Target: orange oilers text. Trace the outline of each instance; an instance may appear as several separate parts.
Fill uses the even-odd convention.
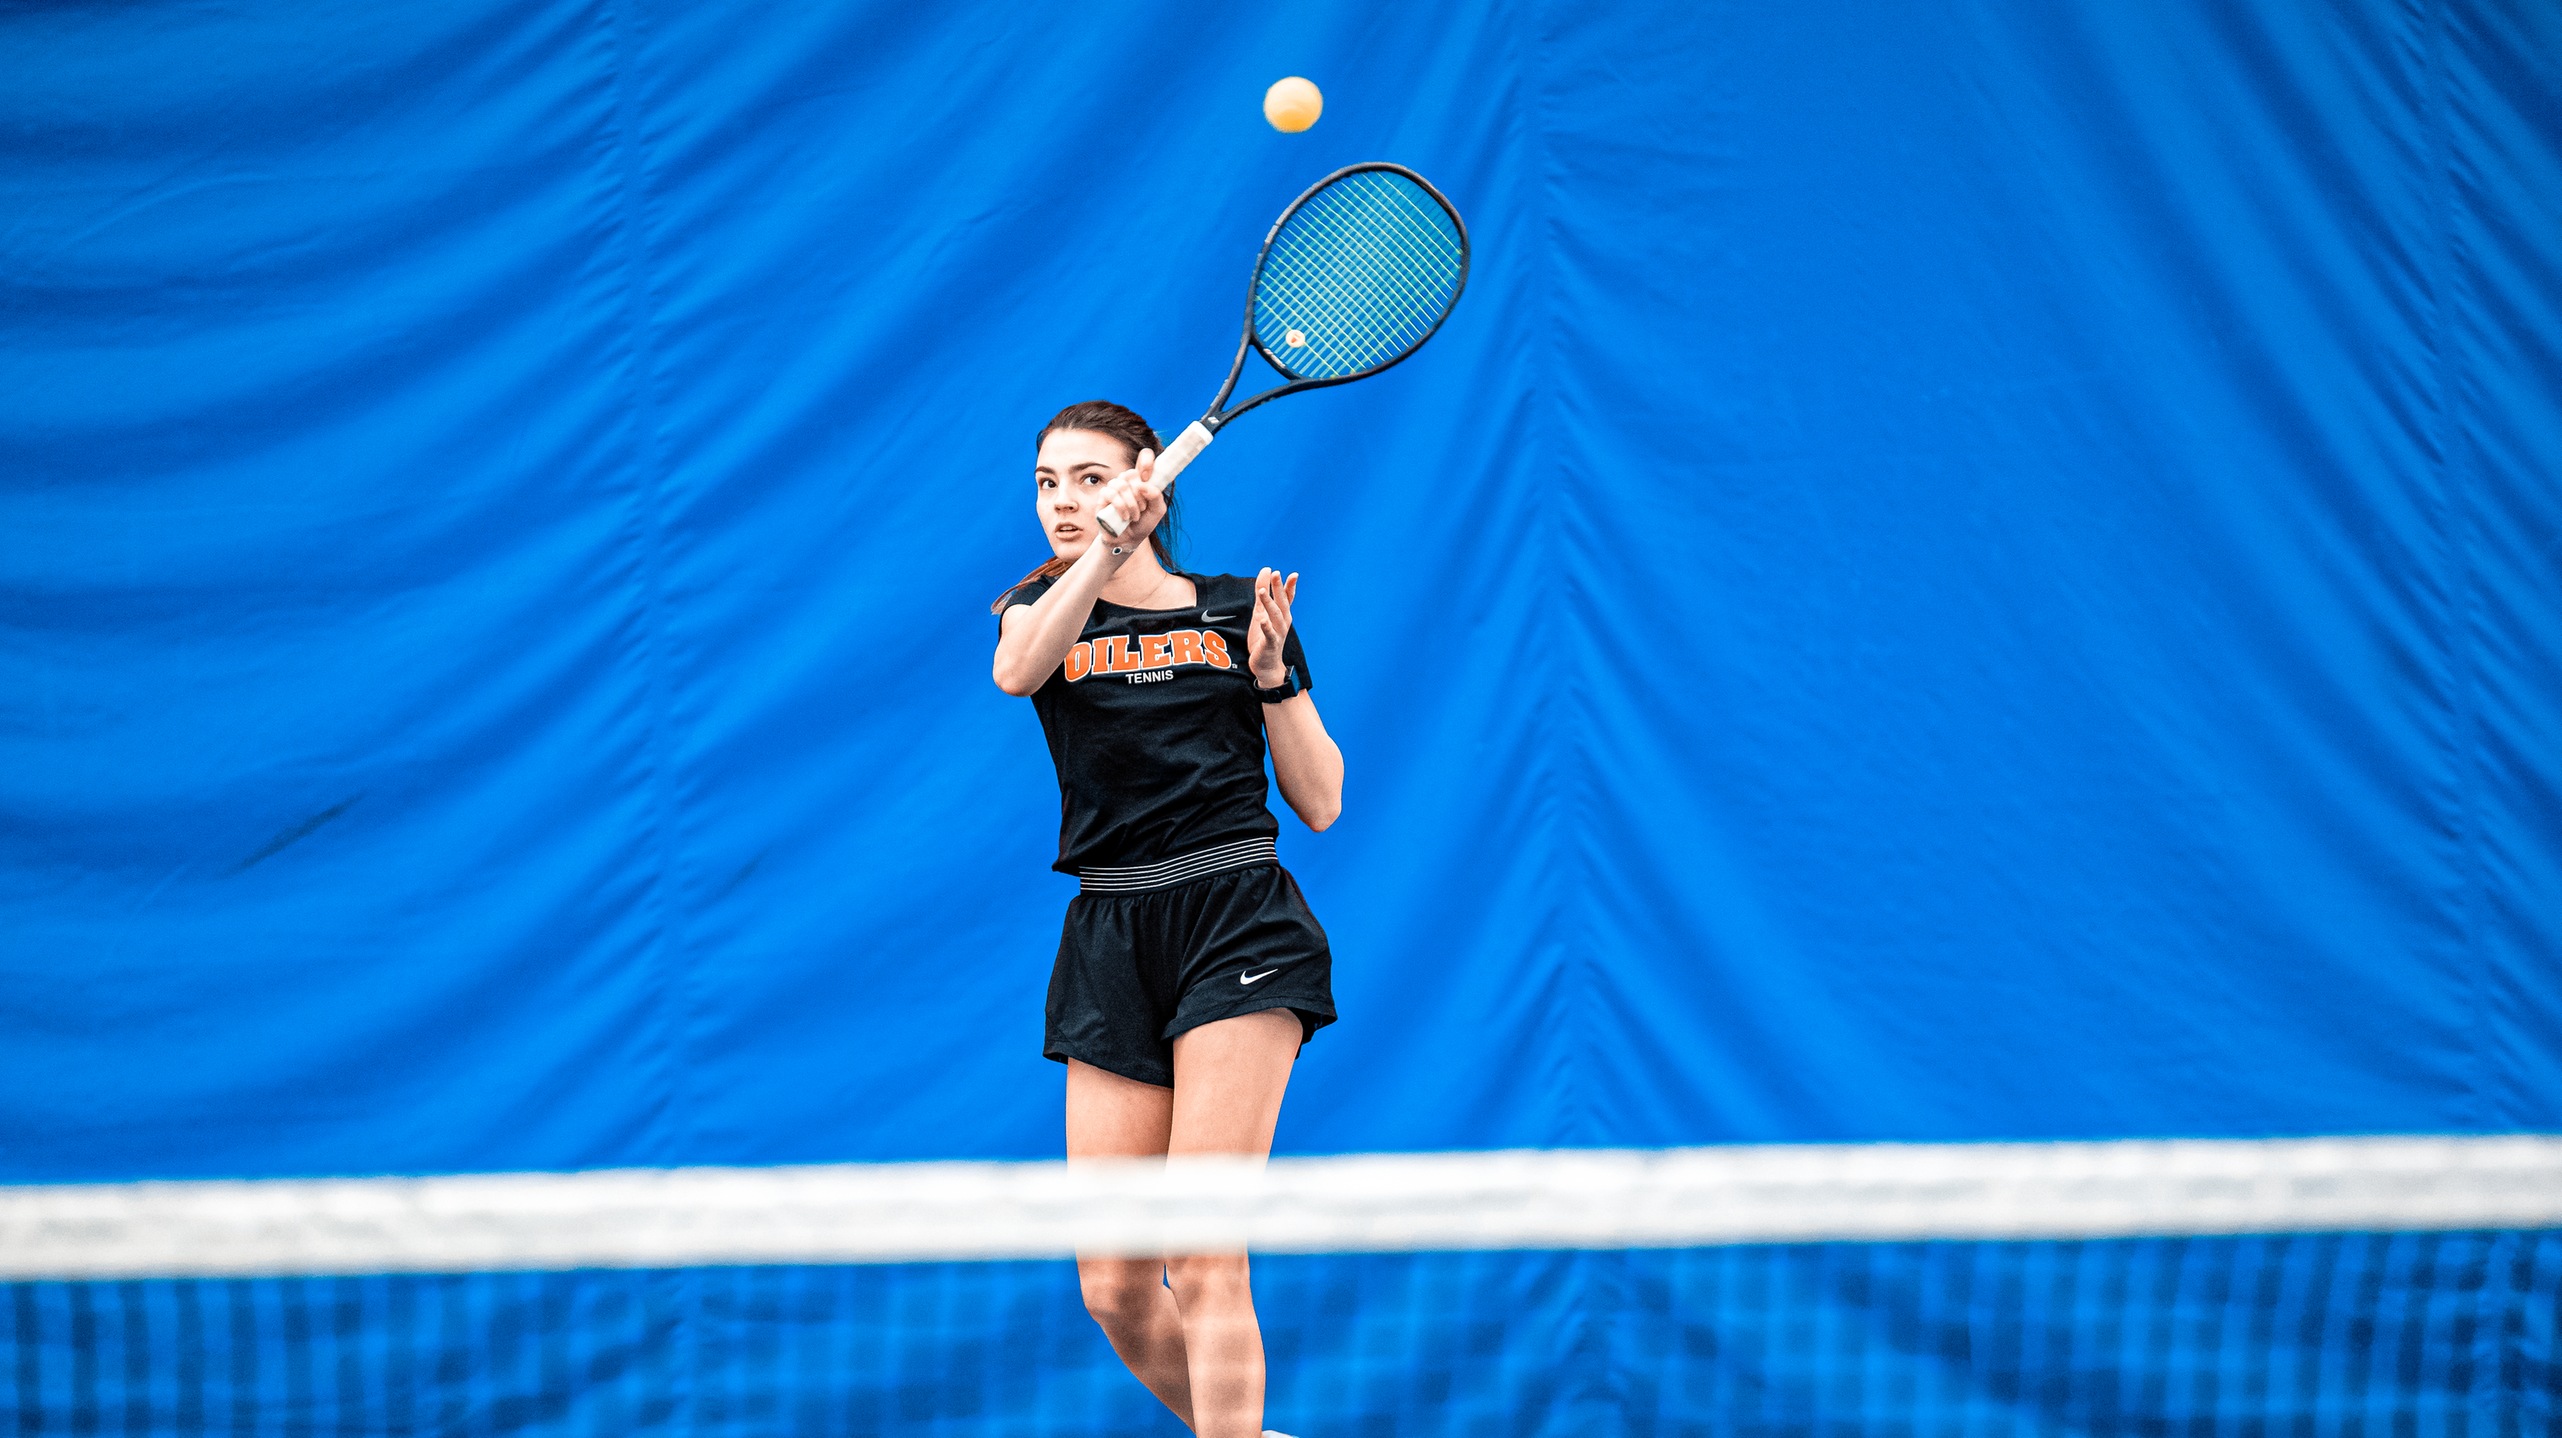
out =
[[[1168,669],[1181,665],[1202,664],[1222,670],[1234,667],[1225,637],[1215,631],[1180,630],[1165,634],[1139,636],[1115,635],[1075,644],[1067,652],[1064,668],[1066,680],[1074,683],[1093,673],[1118,673]]]

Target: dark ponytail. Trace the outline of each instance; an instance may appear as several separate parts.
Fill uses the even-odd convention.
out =
[[[1036,437],[1036,447],[1052,433],[1062,431],[1084,431],[1102,434],[1121,442],[1129,452],[1129,464],[1135,466],[1140,449],[1161,450],[1162,445],[1154,430],[1135,411],[1110,401],[1096,400],[1071,404],[1048,421]],[[1169,489],[1164,496],[1167,508],[1164,517],[1150,535],[1150,543],[1162,565],[1169,571],[1176,570],[1174,493]],[[1001,614],[1009,597],[1024,586],[1040,580],[1057,578],[1073,563],[1053,555],[999,595],[991,605],[991,612]]]

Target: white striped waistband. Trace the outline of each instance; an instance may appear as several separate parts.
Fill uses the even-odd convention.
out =
[[[1128,893],[1165,888],[1227,870],[1278,862],[1274,839],[1267,836],[1219,845],[1149,865],[1080,869],[1081,893]]]

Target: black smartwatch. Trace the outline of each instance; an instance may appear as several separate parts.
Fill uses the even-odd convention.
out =
[[[1284,702],[1302,692],[1295,669],[1285,670],[1285,677],[1280,685],[1268,688],[1257,685],[1254,690],[1256,696],[1263,704],[1275,704]]]

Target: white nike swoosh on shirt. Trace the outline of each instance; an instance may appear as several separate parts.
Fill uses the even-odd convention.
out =
[[[1223,616],[1210,614],[1205,611],[1202,616],[1203,623],[1214,623],[1233,618],[1233,615]]]
[[[1249,975],[1240,973],[1240,985],[1249,985],[1271,976],[1279,971],[1279,967],[1277,966],[1260,974]]]

